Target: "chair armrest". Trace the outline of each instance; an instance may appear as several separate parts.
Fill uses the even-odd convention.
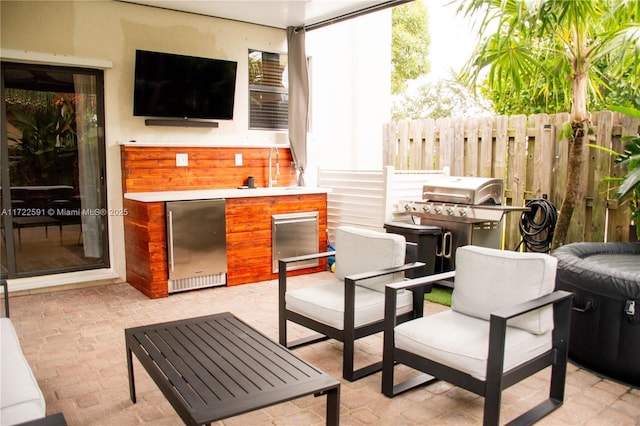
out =
[[[447,271],[449,272],[440,273],[397,282],[388,284],[386,286],[386,294],[394,293],[398,290],[403,289],[411,289],[417,287],[424,286],[449,279],[455,277],[455,271]]]
[[[278,273],[278,298],[279,320],[279,342],[286,346],[286,319],[285,315],[286,307],[285,297],[287,289],[287,285],[288,271],[287,264],[314,259],[326,258],[336,254],[335,250],[324,252],[311,254],[278,259],[278,264],[279,268]]]
[[[411,290],[422,287],[430,286],[437,282],[455,277],[455,271],[449,271],[447,272],[425,276],[398,282],[387,284],[385,287],[385,308],[384,325],[385,341],[389,340],[393,341],[393,331],[396,325],[396,316],[395,314],[397,306],[397,291],[404,289]],[[421,309],[418,316],[422,316],[422,311]],[[389,342],[385,344],[393,344]]]
[[[311,254],[279,259],[278,261],[279,269],[278,273],[279,287],[279,294],[282,301],[281,303],[284,303],[283,299],[286,291],[287,273],[287,264],[302,261],[313,259],[318,259],[328,257],[335,255],[336,251],[330,251],[326,252],[316,253]]]
[[[318,259],[328,257],[335,255],[336,251],[327,251],[329,252],[312,253],[312,254],[283,258],[278,260],[279,270],[278,274],[279,284],[279,291],[283,297],[286,291],[287,269],[287,264],[302,261],[314,259]]]
[[[351,275],[344,278],[344,309],[343,326],[345,331],[354,329],[355,319],[355,291],[356,283],[363,280],[405,271],[423,267],[425,264],[421,262],[414,262],[395,267],[387,268],[380,270]]]
[[[311,254],[292,257],[279,259],[279,263],[281,262],[285,264],[308,260],[329,257],[337,253],[334,251],[330,251],[326,252],[316,253]]]
[[[355,282],[386,275],[417,269],[426,265],[422,262],[414,262],[401,265],[396,267],[386,268],[381,270],[371,271],[366,272],[357,274],[353,274],[345,277],[345,282],[348,280]]]
[[[495,377],[503,375],[505,341],[506,337],[507,321],[510,319],[549,305],[554,305],[553,318],[552,347],[557,353],[556,357],[566,358],[569,336],[571,305],[573,294],[565,291],[557,290],[552,293],[535,299],[512,306],[503,308],[493,312],[490,316],[489,344],[486,377]]]
[[[554,292],[526,302],[521,303],[517,305],[505,307],[491,313],[492,321],[494,316],[497,320],[501,320],[505,321],[512,318],[522,315],[550,304],[556,304],[572,297],[572,293],[570,292],[559,290],[554,291]]]

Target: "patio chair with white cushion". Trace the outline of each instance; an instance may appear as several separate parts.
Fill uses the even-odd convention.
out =
[[[381,370],[382,363],[379,362],[354,370],[354,350],[355,340],[380,332],[383,328],[385,284],[402,279],[405,271],[425,266],[420,262],[405,264],[406,241],[404,236],[347,226],[336,228],[335,239],[336,251],[283,259],[279,259],[279,343],[292,348],[330,338],[343,342],[343,376],[346,380],[353,381]],[[298,261],[335,255],[335,280],[292,290],[287,288],[287,265]],[[401,323],[422,314],[424,299],[424,287],[410,291],[399,292],[397,298],[397,322]],[[321,333],[287,343],[287,320]]]
[[[472,246],[463,246],[456,250],[456,270],[388,285],[386,296],[386,313],[383,358],[382,391],[386,396],[391,397],[420,385],[440,379],[484,397],[484,425],[496,425],[500,419],[501,391],[551,365],[550,397],[514,420],[514,424],[531,424],[562,405],[564,396],[571,301],[572,293],[554,290],[557,260],[548,254],[515,252]],[[431,284],[433,281],[455,277],[451,309],[432,315],[415,319],[398,325],[393,314],[396,307],[396,292]],[[404,364],[425,374],[399,384],[394,384],[394,368],[395,364]]]

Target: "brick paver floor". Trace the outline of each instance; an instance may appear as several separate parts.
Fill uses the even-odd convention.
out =
[[[124,328],[226,311],[230,311],[271,338],[277,339],[277,284],[276,280],[231,287],[221,287],[174,294],[167,298],[150,300],[126,283],[11,297],[11,314],[24,352],[45,395],[48,413],[63,412],[69,425],[180,425],[181,420],[134,357],[138,403],[134,404],[129,399],[124,337]],[[341,421],[343,425],[472,425],[481,423],[482,398],[444,382],[411,391],[390,400],[381,394],[380,372],[369,377],[352,383],[342,380],[341,399]],[[565,405],[539,423],[543,425],[640,425],[640,389],[606,379],[571,364],[568,371]],[[324,425],[325,398],[306,397],[222,421],[215,425]],[[545,370],[503,392],[502,421],[507,421],[546,397],[549,373]],[[296,354],[336,378],[341,378],[342,343],[330,340],[294,350]],[[381,358],[382,335],[376,335],[357,341],[357,364]],[[290,339],[304,335],[308,330],[289,325]],[[294,278],[294,286],[307,283],[311,275]],[[426,302],[426,312],[434,312],[444,308]],[[406,368],[397,367],[398,376],[414,374]],[[320,279],[331,279],[331,273],[322,273]]]

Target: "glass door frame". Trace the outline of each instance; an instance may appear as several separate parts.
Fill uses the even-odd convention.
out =
[[[2,61],[0,65],[0,95],[2,96],[0,110],[0,174],[1,200],[0,211],[7,212],[11,207],[11,196],[9,162],[9,155],[7,112],[5,98],[5,66],[32,69],[46,71],[67,72],[73,74],[89,75],[96,78],[96,89],[97,143],[98,185],[100,192],[99,200],[102,211],[107,211],[106,154],[104,91],[104,71],[99,69],[65,66],[60,66]],[[3,234],[0,243],[6,245],[5,252],[7,257],[0,260],[7,267],[0,270],[0,278],[5,279],[20,278],[96,269],[110,268],[109,241],[109,219],[107,215],[101,215],[101,224],[102,230],[100,243],[102,256],[100,261],[96,263],[57,268],[18,272],[16,266],[16,246],[13,223],[4,213],[1,218]]]

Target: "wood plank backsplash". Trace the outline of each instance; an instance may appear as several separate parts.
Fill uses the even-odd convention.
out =
[[[227,189],[245,185],[248,176],[253,176],[257,187],[268,187],[268,164],[269,148],[265,147],[256,148],[246,147],[241,148],[225,147],[157,147],[122,145],[121,153],[123,193],[209,189]],[[287,186],[295,183],[295,172],[291,166],[292,156],[289,147],[278,148],[278,162],[280,170],[277,186]],[[179,153],[188,155],[188,167],[176,167],[176,155]],[[235,166],[236,154],[242,154],[242,166]]]

